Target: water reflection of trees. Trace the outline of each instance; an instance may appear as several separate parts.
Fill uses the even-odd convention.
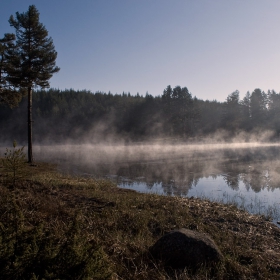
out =
[[[255,192],[260,192],[260,191],[265,189],[270,190],[272,190],[276,188],[279,188],[280,178],[280,174],[275,171],[276,170],[270,171],[267,166],[258,166],[258,169],[254,169],[254,170],[242,175],[242,177],[241,178],[248,191],[251,187]],[[271,164],[274,165],[275,167],[275,164]]]
[[[255,192],[259,192],[264,189],[272,190],[280,187],[280,150],[277,146],[267,148],[235,149],[208,151],[192,151],[187,154],[182,154],[162,153],[162,155],[150,156],[147,154],[143,157],[136,158],[127,153],[116,156],[110,161],[108,156],[99,161],[96,153],[87,155],[77,153],[73,150],[72,160],[63,158],[62,155],[58,154],[59,164],[62,167],[65,162],[65,168],[70,172],[74,171],[81,174],[93,174],[101,177],[108,174],[129,178],[133,180],[137,178],[144,178],[145,182],[152,188],[153,184],[157,182],[161,184],[164,192],[179,195],[186,195],[190,189],[195,187],[200,179],[208,177],[217,178],[217,176],[223,176],[225,184],[233,190],[238,190],[242,182],[248,191],[251,189]]]
[[[239,188],[239,174],[226,174],[228,175],[223,175],[224,180],[228,186],[232,188],[232,189],[237,191]]]
[[[236,191],[240,188],[241,181],[249,192],[250,188],[255,192],[259,192],[265,188],[271,190],[280,187],[280,161],[258,161],[246,162],[224,159],[212,161],[211,160],[193,159],[182,159],[173,161],[169,160],[154,162],[139,163],[130,165],[129,164],[119,167],[117,174],[120,176],[124,176],[133,179],[139,177],[145,178],[145,182],[152,188],[154,181],[162,184],[163,193],[186,196],[190,189],[196,186],[200,179],[208,177],[212,177],[214,179],[222,175],[227,186]]]

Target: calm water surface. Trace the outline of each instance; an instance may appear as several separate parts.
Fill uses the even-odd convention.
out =
[[[148,144],[120,145],[72,145],[34,146],[34,155],[36,160],[56,162],[62,171],[90,177],[105,177],[117,182],[120,187],[132,189],[141,192],[167,195],[205,198],[226,203],[234,203],[240,207],[256,214],[271,215],[276,223],[280,218],[280,146],[276,143],[236,143],[232,144],[184,145]]]

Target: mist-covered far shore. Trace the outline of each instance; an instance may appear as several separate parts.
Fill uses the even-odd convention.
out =
[[[33,144],[86,143],[134,143],[143,142],[180,143],[250,142],[259,142],[278,141],[280,130],[280,95],[273,91],[264,92],[256,88],[252,93],[248,93],[242,98],[237,90],[228,96],[223,102],[196,99],[186,87],[177,86],[173,88],[169,86],[163,90],[163,95],[155,97],[147,93],[146,96],[133,96],[128,93],[117,94],[97,92],[66,90],[62,91],[57,89],[40,90],[33,92]],[[17,108],[11,109],[4,105],[0,105],[0,142],[8,144],[15,139],[23,145],[27,142],[27,100],[24,98]]]

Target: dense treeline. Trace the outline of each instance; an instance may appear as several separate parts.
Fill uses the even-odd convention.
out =
[[[139,141],[154,138],[171,138],[188,139],[207,136],[222,130],[230,137],[241,131],[248,132],[270,130],[274,132],[274,137],[280,133],[280,94],[273,91],[264,92],[257,88],[251,93],[247,93],[244,98],[240,99],[238,90],[227,96],[225,102],[202,100],[193,97],[187,88],[178,86],[174,87],[167,86],[162,95],[155,97],[147,93],[146,96],[133,96],[128,93],[117,94],[97,92],[66,90],[62,91],[57,89],[42,90],[34,92],[33,101],[34,138],[35,142],[56,142],[65,140],[76,141],[87,141],[91,142],[108,140],[115,136],[128,140]],[[20,141],[26,141],[26,126],[27,100],[23,99],[17,108],[12,109],[2,104],[0,114],[1,140],[3,142],[13,139]]]

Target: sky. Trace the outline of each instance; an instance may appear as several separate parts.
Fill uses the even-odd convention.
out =
[[[267,92],[268,89],[280,92],[280,0],[78,0],[1,0],[0,16],[0,39],[6,33],[15,31],[8,24],[9,17],[17,12],[27,12],[29,5],[35,5],[40,13],[40,22],[44,24],[49,33],[58,54],[56,64],[62,69],[50,79],[50,83],[52,88],[98,91],[116,93],[129,92],[133,94],[160,96],[168,85],[187,87],[193,96],[205,100],[225,101],[228,95],[239,89],[241,100],[247,92],[259,88]]]

